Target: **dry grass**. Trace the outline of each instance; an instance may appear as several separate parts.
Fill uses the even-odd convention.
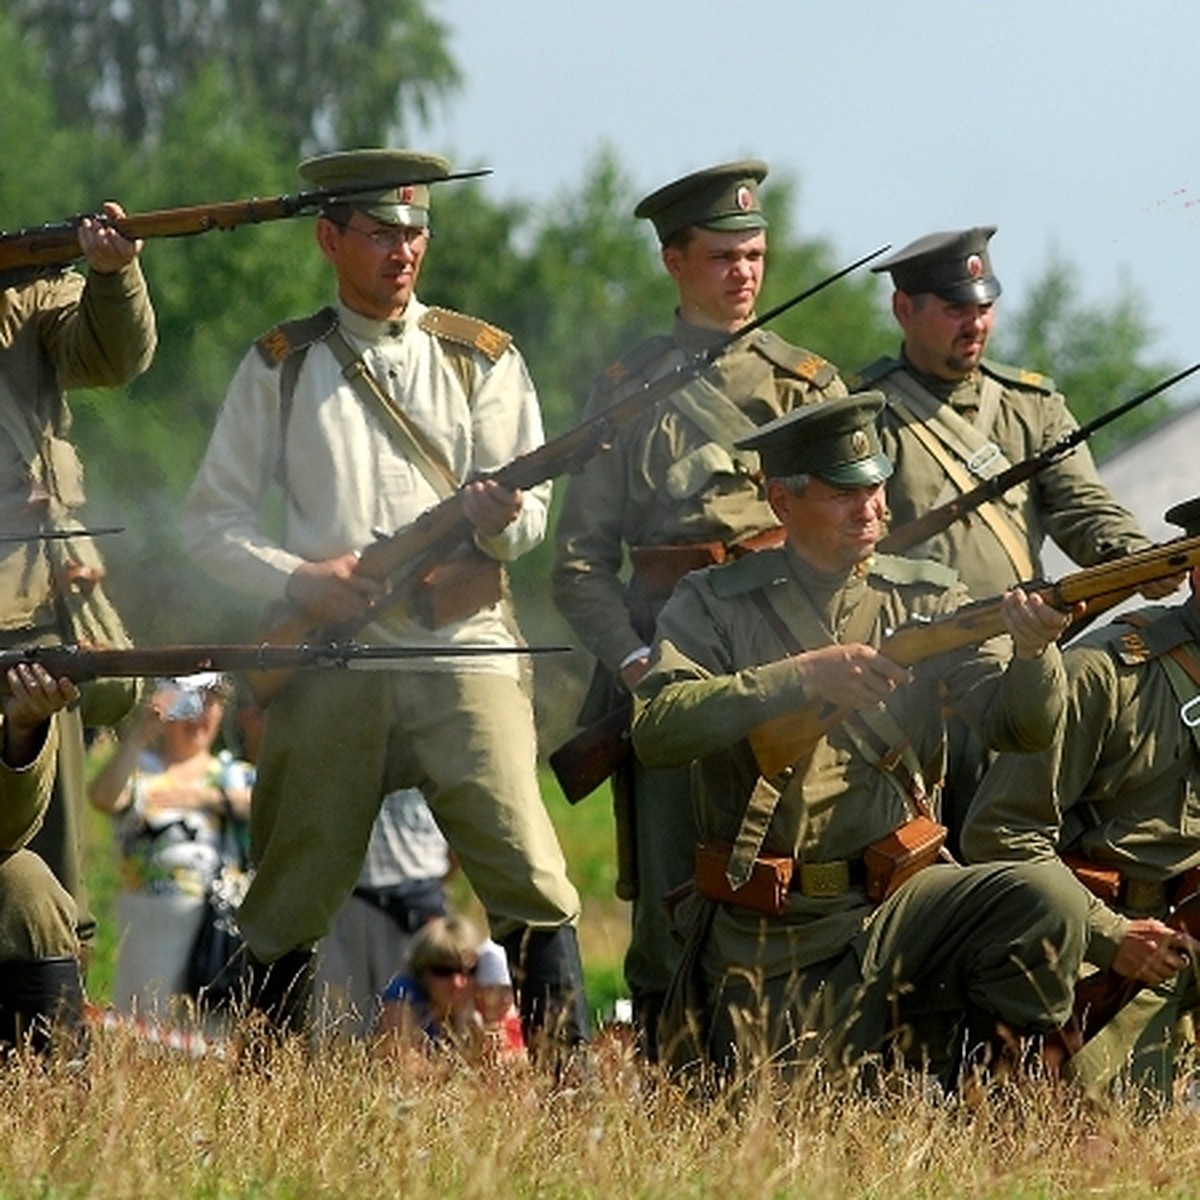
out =
[[[313,1059],[293,1051],[276,1056],[269,1075],[238,1069],[228,1057],[194,1057],[148,1043],[125,1029],[97,1029],[88,1068],[77,1076],[21,1062],[0,1071],[0,1197],[404,1197],[673,1197],[921,1197],[1192,1196],[1200,1186],[1199,1117],[1181,1110],[1149,1122],[1117,1107],[1101,1112],[1043,1081],[997,1087],[969,1105],[926,1097],[912,1076],[898,1079],[886,1097],[867,1100],[840,1087],[815,1083],[696,1101],[637,1065],[620,1039],[608,1038],[595,1049],[591,1078],[573,1090],[556,1089],[549,1077],[530,1071],[433,1062],[417,1073],[349,1047]]]

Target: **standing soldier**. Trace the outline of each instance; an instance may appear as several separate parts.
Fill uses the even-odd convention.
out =
[[[430,243],[430,185],[449,175],[449,163],[439,156],[382,149],[333,153],[300,164],[304,179],[335,194],[315,222],[316,244],[337,278],[337,306],[270,332],[243,360],[232,383],[185,509],[183,534],[190,553],[209,573],[266,602],[287,601],[317,628],[358,621],[370,642],[428,647],[429,655],[393,671],[293,677],[271,703],[258,768],[251,834],[256,873],[239,915],[251,956],[253,997],[278,1030],[307,1031],[315,945],[356,883],[382,797],[401,787],[419,786],[509,956],[531,1045],[555,1038],[576,1046],[590,1034],[576,934],[579,901],[537,785],[532,708],[512,655],[438,658],[437,649],[458,642],[513,648],[512,621],[500,596],[499,564],[524,554],[543,537],[550,486],[514,492],[480,476],[541,444],[542,428],[536,394],[523,360],[507,334],[471,317],[427,306],[416,295],[417,278]],[[432,629],[398,605],[370,619],[384,586],[356,571],[358,552],[381,530],[399,530],[461,487],[462,511],[474,526],[471,564],[495,600]],[[269,533],[262,504],[276,483],[283,484],[283,534]]]
[[[845,394],[845,387],[829,362],[764,330],[728,349],[710,370],[619,429],[612,443],[569,482],[556,536],[554,600],[598,665],[579,723],[587,725],[624,703],[646,668],[658,611],[685,572],[779,542],[782,534],[762,492],[757,455],[734,447],[735,439],[798,405]],[[589,400],[586,416],[593,416],[753,320],[767,254],[767,225],[757,192],[768,166],[750,159],[711,167],[667,184],[639,202],[634,215],[654,222],[664,266],[677,287],[679,301],[671,333],[649,338],[607,370]],[[643,1049],[654,1058],[657,1017],[679,953],[663,908],[663,897],[690,877],[695,830],[686,769],[648,771],[630,757],[613,779],[619,838],[633,841],[618,849],[623,861],[634,866],[632,933],[624,968]],[[630,579],[621,577],[626,554],[633,560]]]
[[[113,222],[125,214],[119,204],[108,202],[101,217],[80,222],[79,246],[88,268],[86,275],[70,270],[7,285],[0,292],[0,532],[26,538],[0,544],[0,649],[20,649],[86,639],[102,644],[125,632],[102,591],[103,565],[93,543],[82,532],[75,514],[84,501],[82,470],[69,436],[71,416],[65,392],[73,388],[122,386],[148,368],[157,342],[154,314],[138,259],[142,243],[123,238]],[[40,828],[30,844],[77,903],[81,947],[89,947],[94,930],[81,865],[81,824],[86,807],[83,719],[106,725],[122,717],[134,698],[132,689],[85,686],[85,713],[75,704],[58,713],[53,791]],[[94,703],[103,693],[117,696],[119,709],[101,712]],[[75,537],[42,536],[79,530]]]
[[[972,860],[1065,860],[1091,885],[1087,960],[1145,986],[1070,1062],[1071,1073],[1089,1087],[1104,1087],[1126,1072],[1143,1095],[1170,1101],[1178,1017],[1199,1002],[1194,956],[1200,945],[1164,923],[1171,905],[1196,891],[1200,869],[1200,667],[1200,567],[1190,573],[1191,597],[1181,604],[1128,613],[1070,646],[1064,655],[1067,678],[1065,718],[1053,747],[1038,754],[1001,754],[985,776],[967,816],[962,845]],[[1200,536],[1200,499],[1172,507],[1165,519],[1184,528],[1188,537]]]
[[[928,234],[874,265],[872,271],[890,273],[893,282],[892,311],[905,336],[898,356],[882,358],[859,372],[853,384],[883,391],[887,401],[880,418],[881,442],[896,467],[886,489],[892,530],[897,530],[1010,466],[1048,449],[1078,427],[1062,396],[1047,377],[984,359],[1002,286],[993,273],[988,248],[995,226]],[[953,566],[973,597],[991,597],[1016,583],[1042,577],[1041,551],[1047,535],[1080,566],[1088,566],[1144,548],[1151,543],[1129,512],[1118,504],[1100,480],[1086,445],[1080,445],[1022,484],[905,553]],[[952,722],[946,811],[949,825],[956,831],[987,759],[960,722]],[[1149,591],[1149,595],[1167,594],[1172,584]]]

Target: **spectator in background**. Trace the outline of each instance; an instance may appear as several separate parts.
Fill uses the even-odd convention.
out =
[[[486,939],[479,948],[475,976],[475,1000],[482,1026],[482,1049],[484,1060],[491,1063],[524,1060],[526,1055],[519,1014],[515,1001],[515,995],[503,948],[491,939]]]
[[[451,866],[449,848],[419,788],[403,788],[385,796],[371,832],[366,857],[355,888],[335,917],[331,930],[318,946],[316,987],[318,1031],[337,1037],[358,1038],[371,1034],[378,1018],[378,998],[400,965],[408,961],[413,937],[430,919],[447,915],[443,881]]]
[[[474,1054],[480,1041],[480,1021],[475,1002],[475,979],[481,940],[473,924],[465,916],[434,917],[413,938],[407,970],[393,977],[382,994],[378,1034],[388,1052],[450,1048]]]
[[[253,768],[214,746],[232,685],[216,672],[159,681],[116,750],[89,787],[89,799],[96,808],[114,815],[122,856],[123,886],[116,901],[120,938],[112,1003],[119,1011],[144,1016],[169,1016],[186,990],[188,959],[204,914],[206,890],[222,866],[223,843],[231,822],[243,830],[249,814]]]

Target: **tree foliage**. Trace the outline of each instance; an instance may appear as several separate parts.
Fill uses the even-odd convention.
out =
[[[446,45],[447,31],[420,0],[7,0],[18,31],[37,41],[59,120],[77,126],[112,130],[132,145],[161,141],[172,104],[215,64],[226,74],[241,111],[251,107],[266,116],[277,139],[296,153],[405,138],[411,119],[425,120],[433,104],[451,94],[461,80]]]
[[[1153,333],[1142,315],[1142,305],[1136,293],[1126,285],[1111,302],[1087,304],[1081,300],[1077,271],[1068,263],[1055,255],[1018,312],[1001,312],[996,339],[998,357],[1043,372],[1055,381],[1081,425],[1147,389],[1176,371],[1162,361],[1146,362],[1146,352]],[[1170,401],[1162,396],[1153,398],[1092,435],[1088,443],[1096,459],[1103,459],[1137,434],[1149,428],[1167,412]]]

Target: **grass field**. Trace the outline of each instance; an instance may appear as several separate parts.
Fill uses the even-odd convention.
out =
[[[891,1200],[922,1198],[1193,1197],[1200,1189],[1200,1114],[1184,1104],[1154,1120],[1118,1101],[1093,1102],[1043,1077],[996,1082],[965,1095],[942,1096],[911,1074],[888,1077],[883,1088],[866,1095],[851,1078],[754,1079],[734,1094],[693,1096],[633,1058],[626,1036],[609,1027],[593,1047],[590,1073],[565,1088],[545,1071],[440,1058],[386,1059],[366,1046],[338,1046],[313,1056],[294,1046],[274,1055],[267,1070],[245,1068],[225,1047],[171,1047],[123,1024],[96,1025],[84,1070],[22,1060],[0,1069],[0,1198],[174,1200],[335,1198],[429,1200],[451,1197],[676,1200],[870,1197]],[[611,819],[603,793],[569,809],[550,785],[546,796],[584,900],[583,943],[592,1007],[602,1012],[618,994],[628,912],[613,897]],[[103,1003],[111,980],[115,862],[107,820],[93,815],[88,824],[90,874],[101,928],[89,981],[93,1000]],[[471,903],[459,882],[455,898]]]

